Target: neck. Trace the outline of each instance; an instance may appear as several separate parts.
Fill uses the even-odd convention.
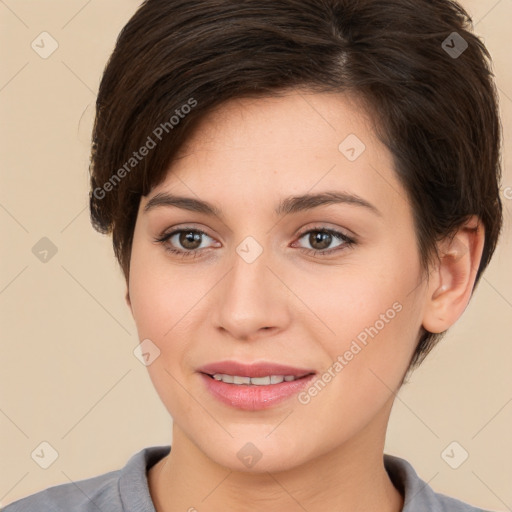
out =
[[[371,424],[353,439],[326,453],[322,454],[300,466],[277,472],[254,473],[234,471],[216,463],[209,458],[175,424],[171,453],[148,470],[148,481],[151,495],[157,512],[199,511],[218,512],[228,510],[279,512],[283,510],[316,512],[334,510],[341,512],[371,510],[381,512],[401,512],[404,499],[393,485],[384,467],[383,458],[384,434],[376,436],[376,432],[385,432],[385,424],[383,429]]]

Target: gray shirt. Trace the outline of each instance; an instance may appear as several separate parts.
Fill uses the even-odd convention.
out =
[[[74,482],[54,486],[21,499],[5,507],[2,512],[156,512],[150,496],[147,478],[147,470],[170,452],[170,446],[152,446],[144,449],[133,455],[122,469],[113,471],[94,477]],[[487,512],[446,496],[434,492],[416,473],[411,465],[403,459],[385,454],[384,459],[385,468],[394,484],[404,495],[404,506],[401,512]]]

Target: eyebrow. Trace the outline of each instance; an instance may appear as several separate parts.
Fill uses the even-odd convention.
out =
[[[381,217],[382,215],[379,210],[372,204],[357,195],[344,192],[322,192],[322,193],[298,195],[286,198],[281,201],[274,211],[278,215],[285,215],[310,210],[322,206],[332,204],[347,204],[364,208]],[[166,193],[159,193],[149,200],[144,208],[145,212],[161,206],[175,207],[212,216],[222,217],[222,211],[209,202],[189,197],[179,196]]]

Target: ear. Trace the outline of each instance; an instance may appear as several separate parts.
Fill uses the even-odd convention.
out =
[[[439,256],[439,264],[430,271],[427,300],[424,311],[423,326],[426,330],[432,333],[441,333],[454,324],[464,311],[470,299],[482,255],[484,243],[484,228],[477,216],[472,216],[455,234],[455,236],[444,239],[437,244]]]

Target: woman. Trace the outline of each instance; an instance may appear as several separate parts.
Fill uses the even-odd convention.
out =
[[[394,398],[404,380],[461,315],[496,246],[502,217],[499,195],[499,121],[487,50],[469,30],[467,14],[453,1],[234,0],[147,0],[124,28],[105,71],[98,96],[91,165],[91,216],[96,229],[113,235],[114,250],[127,281],[126,299],[137,326],[143,359],[158,393],[173,419],[173,446],[150,447],[134,455],[122,470],[39,492],[7,507],[5,512],[62,510],[151,511],[285,510],[472,511],[479,509],[434,492],[406,461],[383,453],[386,429]]]

